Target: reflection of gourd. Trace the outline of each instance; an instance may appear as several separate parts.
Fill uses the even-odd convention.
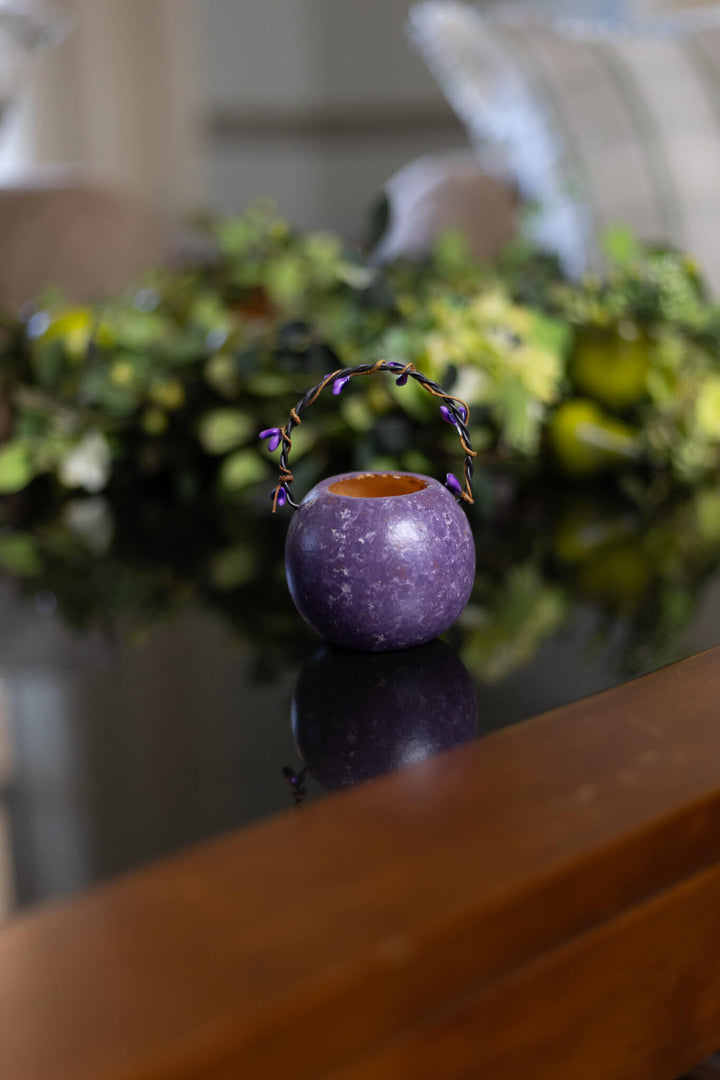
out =
[[[354,653],[323,647],[304,664],[297,681],[293,702],[292,723],[297,747],[311,774],[327,789],[346,786],[418,761],[470,739],[477,731],[477,707],[472,680],[458,655],[444,642],[434,641],[427,645],[401,652],[383,653]]]
[[[555,460],[562,471],[569,475],[587,476],[613,470],[638,458],[640,450],[636,432],[627,424],[607,414],[595,403],[585,399],[573,399],[560,405],[551,418],[548,428],[549,441]]]
[[[630,324],[624,335],[616,330],[603,332],[589,329],[580,332],[569,366],[569,375],[575,387],[604,406],[614,410],[623,410],[637,404],[646,394],[646,383],[649,365],[648,354],[649,342]]]

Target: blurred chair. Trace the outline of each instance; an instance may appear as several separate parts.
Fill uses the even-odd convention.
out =
[[[380,261],[387,261],[400,256],[419,258],[428,253],[439,233],[451,229],[462,233],[476,258],[489,260],[495,257],[515,234],[519,198],[511,186],[495,179],[484,170],[470,150],[425,155],[409,163],[392,176],[383,187],[388,203],[388,225],[375,250],[375,257]]]
[[[49,286],[58,287],[70,302],[86,302],[121,289],[148,266],[166,260],[172,250],[171,223],[153,215],[129,196],[88,182],[74,180],[64,183],[39,181],[0,189],[0,304],[18,305],[35,297]]]

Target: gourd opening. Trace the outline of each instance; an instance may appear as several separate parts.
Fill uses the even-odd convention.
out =
[[[419,477],[401,474],[369,473],[346,478],[329,485],[328,491],[334,494],[359,498],[376,498],[412,494],[420,491],[428,486],[427,481]]]

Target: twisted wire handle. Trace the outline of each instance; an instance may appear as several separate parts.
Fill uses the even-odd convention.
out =
[[[411,378],[420,384],[429,394],[442,400],[440,411],[444,420],[456,427],[461,446],[465,453],[464,466],[464,488],[453,474],[447,473],[445,484],[462,501],[473,504],[472,488],[473,460],[476,454],[471,445],[467,425],[469,417],[469,409],[465,402],[445,392],[439,385],[417,370],[412,363],[404,364],[394,361],[380,360],[374,363],[366,363],[338,370],[325,376],[322,381],[309,389],[290,412],[289,418],[284,427],[267,429],[260,433],[259,438],[268,440],[268,450],[272,452],[281,446],[279,469],[279,483],[273,490],[273,513],[287,502],[294,510],[300,506],[293,498],[291,486],[295,478],[289,468],[288,458],[292,443],[292,430],[301,424],[303,411],[314,403],[327,385],[332,385],[332,394],[337,397],[354,377],[387,371],[396,376],[396,384],[402,386]]]

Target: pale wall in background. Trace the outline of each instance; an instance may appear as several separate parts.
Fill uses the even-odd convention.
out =
[[[406,40],[404,28],[410,1],[400,0],[194,0],[199,38],[199,69],[202,111],[206,121],[202,164],[209,204],[224,211],[238,211],[257,194],[272,195],[282,212],[300,227],[334,227],[354,236],[362,230],[368,206],[390,174],[417,155],[434,150],[465,145],[465,137],[427,71]]]

